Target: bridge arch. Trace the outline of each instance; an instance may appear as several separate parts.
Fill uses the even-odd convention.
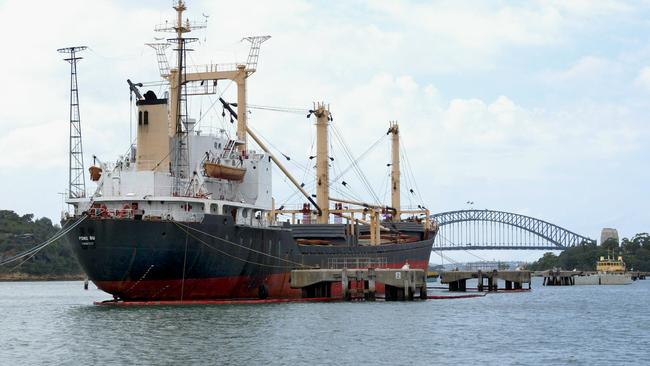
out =
[[[502,211],[473,209],[443,212],[431,215],[431,219],[435,220],[441,228],[434,244],[434,250],[444,250],[493,249],[527,249],[560,250],[586,243],[596,243],[592,239],[543,220],[524,215]],[[506,243],[500,242],[504,236],[509,239],[514,238],[515,242]],[[452,226],[451,230],[445,230]],[[448,237],[453,237],[450,241]]]

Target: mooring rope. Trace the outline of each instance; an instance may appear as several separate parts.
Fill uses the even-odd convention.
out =
[[[287,259],[262,252],[228,240],[210,234],[184,224],[178,222],[174,222],[180,229],[190,236],[208,247],[225,255],[241,261],[266,267],[283,268],[293,268],[297,266],[305,268],[316,268],[316,267],[307,265]],[[293,266],[283,265],[275,265],[255,262],[235,256],[213,246],[202,240],[185,229],[185,228],[190,229],[199,233],[220,241],[239,247],[243,249],[269,257],[275,259],[291,264]]]
[[[28,256],[31,256],[26,260],[28,260],[40,251],[46,247],[52,244],[60,239],[72,230],[88,217],[84,215],[74,223],[66,228],[62,228],[59,232],[46,241],[30,249],[0,261],[0,266],[8,264],[16,261]],[[19,266],[13,267],[15,268]]]

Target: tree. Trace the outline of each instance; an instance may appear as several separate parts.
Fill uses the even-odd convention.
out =
[[[34,215],[28,214],[21,216],[12,211],[0,210],[0,258],[14,255],[28,250],[52,237],[61,228],[52,224],[51,220],[47,218],[34,219]],[[16,267],[20,262],[10,265],[0,267],[0,272],[7,273],[22,273],[32,275],[46,275],[50,276],[63,275],[80,275],[82,271],[70,248],[64,242],[55,242],[40,251],[35,255]]]
[[[567,248],[557,256],[552,253],[546,253],[536,262],[532,263],[529,267],[532,270],[546,270],[554,268],[562,268],[566,270],[595,270],[597,262],[601,256],[605,257],[613,251],[615,256],[623,251],[624,260],[628,268],[640,271],[650,271],[650,235],[647,233],[640,233],[635,235],[632,239],[623,238],[621,247],[616,240],[608,240],[600,246],[591,244],[580,245],[576,247]]]
[[[601,248],[602,247],[607,250],[612,251],[619,249],[619,244],[618,240],[613,238],[610,238],[605,241],[605,242],[601,244]]]
[[[621,246],[625,254],[627,255],[636,253],[636,252],[641,246],[638,241],[630,240],[628,238],[624,238],[621,242]]]
[[[643,247],[643,248],[650,249],[650,235],[647,233],[638,233],[640,234],[636,234],[633,238],[632,241]]]
[[[547,252],[537,261],[531,264],[529,267],[532,270],[544,270],[551,269],[558,266],[558,258],[555,254],[551,252]]]

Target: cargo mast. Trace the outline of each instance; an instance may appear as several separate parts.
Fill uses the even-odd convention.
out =
[[[399,221],[401,216],[400,185],[400,162],[399,139],[399,129],[397,121],[391,121],[388,133],[391,134],[391,153],[392,157],[391,166],[391,207],[395,210],[393,220],[395,221]]]
[[[320,214],[317,219],[317,223],[322,224],[329,224],[329,152],[328,131],[329,123],[331,119],[330,110],[322,103],[318,103],[313,113],[317,118],[316,126],[317,132],[317,147],[316,164],[317,170],[316,174],[317,184],[317,203],[321,210]]]
[[[237,65],[238,72],[235,78],[231,79],[236,82],[237,88],[237,101],[238,99],[237,112],[239,117],[237,120],[237,137],[240,143],[238,147],[239,151],[245,154],[247,150],[247,92],[246,88],[247,78],[256,71],[256,69],[259,57],[260,47],[262,43],[271,38],[270,36],[252,36],[241,39],[250,42],[251,46],[247,60],[246,65]]]
[[[88,48],[84,46],[71,47],[59,49],[56,51],[71,55],[63,60],[70,62],[71,68],[70,106],[70,124],[69,147],[69,181],[68,198],[81,198],[85,197],[85,179],[81,129],[78,94],[77,77],[77,60],[83,59],[76,54]]]

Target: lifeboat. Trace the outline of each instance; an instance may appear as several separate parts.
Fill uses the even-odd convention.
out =
[[[91,166],[89,169],[90,177],[91,181],[98,181],[101,177],[103,170],[99,167],[95,166]]]
[[[210,162],[204,162],[204,168],[206,173],[208,177],[237,181],[242,181],[246,172],[245,168],[230,166],[218,163]]]

